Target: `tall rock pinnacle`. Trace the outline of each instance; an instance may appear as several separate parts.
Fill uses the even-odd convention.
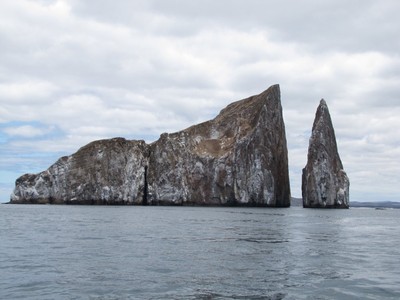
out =
[[[283,120],[279,86],[275,85],[260,94],[230,104],[214,119],[171,134],[165,133],[155,142],[147,144],[143,141],[130,141],[120,138],[92,142],[70,156],[61,158],[47,170],[37,174],[26,174],[17,179],[15,188],[11,198],[11,203],[62,203],[95,204],[192,205],[241,205],[286,207],[290,206],[290,191],[288,171],[288,159],[285,128]]]
[[[310,208],[349,208],[349,180],[345,172],[340,158],[338,152],[335,134],[327,104],[323,98],[317,109],[311,136],[309,143],[307,164],[303,170],[302,179],[302,189],[303,207]]]

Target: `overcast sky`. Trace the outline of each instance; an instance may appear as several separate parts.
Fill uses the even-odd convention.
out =
[[[365,201],[400,200],[400,1],[336,0],[313,1],[219,0],[186,1],[170,0],[148,1],[132,0],[0,0],[0,201],[8,201],[16,178],[25,173],[34,173],[47,169],[59,156],[71,154],[92,140],[120,136],[132,139],[156,140],[161,133],[178,131],[196,123],[213,118],[229,103],[261,92],[276,83],[280,83],[288,147],[292,196],[301,197],[301,170],[306,164],[309,137],[316,109],[322,97],[327,101],[335,128],[340,155],[350,180],[350,200]]]

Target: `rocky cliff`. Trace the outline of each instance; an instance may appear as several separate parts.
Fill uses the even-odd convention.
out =
[[[43,204],[47,203],[105,204],[141,204],[144,198],[145,174],[145,169],[148,164],[149,146],[143,141],[128,141],[122,138],[113,138],[115,139],[95,141],[81,148],[73,155],[61,158],[47,170],[38,174],[25,174],[16,180],[16,186],[11,197],[11,203],[38,203]]]
[[[38,174],[27,174],[17,179],[15,189],[11,197],[11,203],[66,203],[89,204],[212,205],[238,205],[290,207],[290,192],[288,170],[288,157],[279,86],[275,85],[258,95],[230,104],[214,119],[172,134],[163,133],[158,141],[148,145],[143,141],[130,141],[120,138],[93,142],[79,150],[73,155],[61,158],[47,170]]]
[[[330,115],[326,102],[322,99],[317,110],[312,130],[312,134],[309,142],[308,157],[307,164],[303,170],[302,181],[302,189],[303,207],[328,208],[349,208],[349,180],[345,172],[338,152],[335,134]]]

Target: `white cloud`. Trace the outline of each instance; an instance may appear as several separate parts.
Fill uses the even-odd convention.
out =
[[[17,137],[21,137],[32,138],[44,135],[46,134],[48,130],[46,129],[39,128],[29,125],[23,125],[25,126],[11,127],[6,127],[3,131],[7,134],[11,136]]]
[[[49,82],[38,80],[29,80],[24,82],[20,82],[0,83],[0,98],[3,103],[10,102],[14,103],[20,102],[25,103],[28,101],[33,104],[44,101],[48,96],[57,91],[57,87],[55,85]]]

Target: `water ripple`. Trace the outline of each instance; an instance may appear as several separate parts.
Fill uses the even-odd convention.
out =
[[[227,299],[400,299],[400,237],[397,233],[400,210],[310,210],[298,208],[283,209],[162,207],[25,206],[5,205],[0,207],[0,299]]]

